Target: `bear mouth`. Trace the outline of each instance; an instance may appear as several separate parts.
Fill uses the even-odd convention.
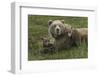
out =
[[[60,36],[61,34],[62,33],[58,31],[54,34],[57,36]]]
[[[61,37],[63,34],[64,33],[58,33],[54,32],[56,33],[51,33],[52,37],[57,38]]]
[[[56,35],[58,36],[62,34],[61,33],[60,31],[56,31]]]
[[[60,34],[61,36],[61,30],[60,29],[56,29],[55,31],[55,35],[59,36]]]

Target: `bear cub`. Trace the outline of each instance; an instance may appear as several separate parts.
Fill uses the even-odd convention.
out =
[[[43,43],[42,46],[43,44],[43,52],[46,53],[51,53],[55,52],[55,48],[53,43],[51,43],[49,38],[43,37],[45,38],[41,38]]]

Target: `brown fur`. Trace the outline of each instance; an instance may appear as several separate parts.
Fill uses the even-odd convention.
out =
[[[71,39],[74,45],[81,45],[82,42],[83,44],[83,42],[87,44],[88,42],[88,32],[87,28],[75,28],[77,29],[72,29]]]
[[[66,23],[65,25],[64,20],[55,20],[53,21],[51,20],[48,22],[49,26],[49,34],[55,39],[54,43],[56,50],[58,50],[67,49],[71,47],[70,38],[69,39],[68,34],[69,30],[70,30],[72,29],[68,26],[70,25],[66,26]],[[57,34],[55,30],[56,30],[56,27],[59,27],[59,31],[60,30],[58,34]]]
[[[51,43],[49,38],[43,37],[45,38],[41,38],[43,41],[43,52],[46,53],[51,52],[55,52],[55,48],[53,43]]]

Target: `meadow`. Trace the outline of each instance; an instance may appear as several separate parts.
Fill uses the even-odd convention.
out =
[[[84,44],[81,44],[83,45],[77,47],[73,47],[69,49],[65,50],[60,50],[62,51],[57,52],[50,54],[52,53],[42,54],[40,52],[42,48],[43,50],[43,47],[41,37],[45,37],[45,36],[49,37],[48,32],[48,21],[51,20],[64,20],[65,22],[66,23],[72,25],[72,27],[78,27],[76,28],[84,27],[88,27],[88,18],[86,17],[78,17],[64,16],[66,17],[62,16],[50,16],[34,15],[28,15],[28,59],[29,61],[36,60],[47,60],[62,59],[77,59],[84,58],[88,58],[88,46]]]

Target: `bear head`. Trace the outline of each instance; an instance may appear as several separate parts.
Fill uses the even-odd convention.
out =
[[[43,46],[48,46],[49,42],[50,44],[50,39],[45,37],[44,37],[42,38],[41,38],[43,42]]]
[[[64,20],[53,20],[55,21],[49,20],[48,22],[49,28],[49,32],[52,37],[57,38],[61,36],[65,33],[65,29]]]

